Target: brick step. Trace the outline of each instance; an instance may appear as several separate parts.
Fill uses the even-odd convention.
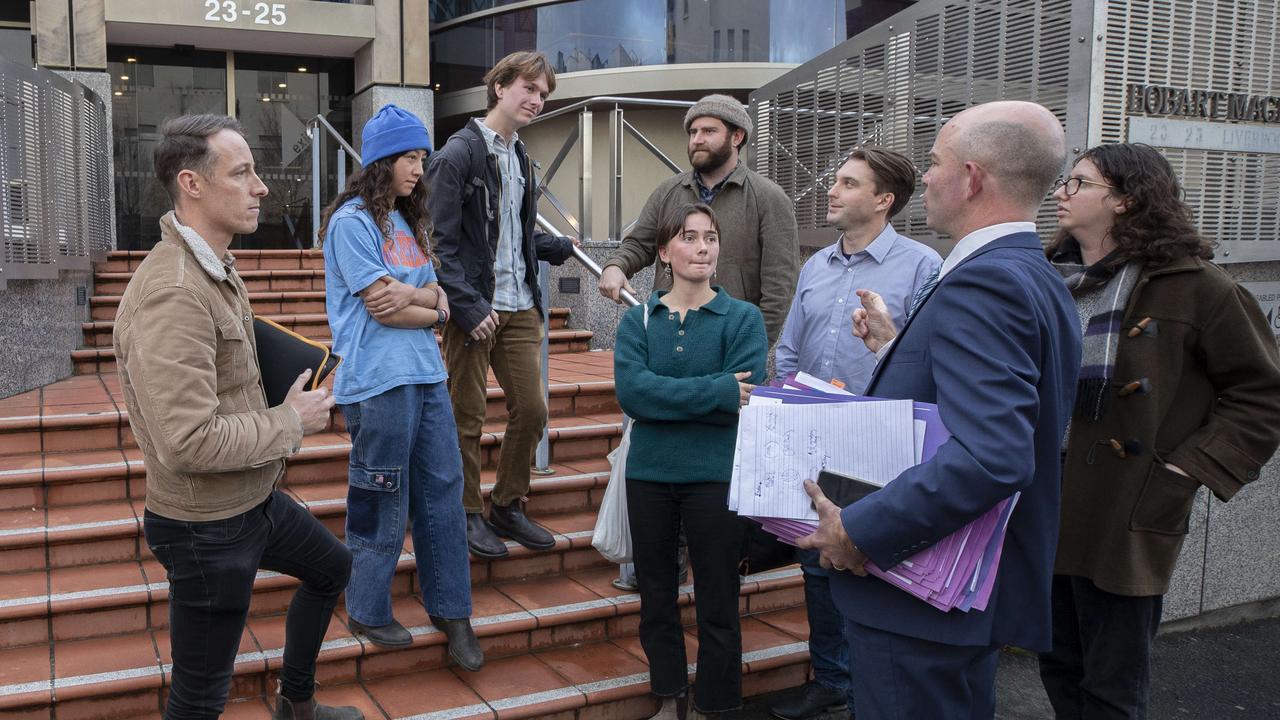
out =
[[[92,347],[71,351],[75,375],[85,375],[116,372],[115,355],[111,342],[110,330],[105,331],[105,336],[99,335],[100,330],[85,328],[86,340],[91,332],[96,342],[106,342],[103,347]],[[588,330],[562,329],[549,330],[548,354],[579,353],[589,351],[593,333]],[[326,315],[311,315],[277,316],[286,319],[286,327],[292,326],[300,333],[332,347]],[[435,335],[437,343],[442,342],[438,331]]]
[[[327,340],[332,337],[326,313],[311,313],[294,315],[280,314],[262,316],[297,333],[316,340]],[[82,343],[85,348],[99,348],[108,349],[112,347],[112,335],[114,328],[114,320],[98,320],[90,322],[82,323]],[[568,308],[551,308],[549,315],[550,335],[552,346],[550,352],[564,352],[564,347],[556,347],[572,337],[563,332],[555,332],[566,329],[569,313]],[[584,337],[590,339],[590,333]]]
[[[300,291],[278,292],[251,292],[248,296],[253,313],[261,315],[272,315],[321,314],[325,313],[325,291]],[[89,298],[90,310],[90,321],[114,321],[122,295],[96,295]]]
[[[325,287],[325,274],[323,268],[310,269],[270,270],[243,270],[238,273],[249,292],[314,291],[323,291]],[[94,272],[94,295],[122,295],[134,272]]]
[[[252,311],[256,314],[266,316],[279,315],[304,315],[325,313],[325,291],[249,291],[248,296]],[[114,321],[122,295],[95,294],[89,298],[90,312],[90,320],[96,322]],[[567,317],[569,313],[568,308],[551,308],[552,317]]]
[[[370,718],[405,717],[451,708],[449,717],[484,716],[536,717],[591,705],[643,698],[647,688],[646,670],[637,637],[639,597],[610,587],[616,569],[603,567],[557,577],[494,584],[473,591],[473,622],[489,663],[480,673],[467,673],[450,665],[443,635],[431,625],[421,605],[407,595],[394,602],[396,614],[415,637],[412,646],[398,649],[376,648],[352,634],[340,604],[318,658],[317,677],[326,698],[385,692],[387,705],[363,700]],[[169,658],[168,629],[146,629],[101,638],[55,640],[52,654],[46,644],[8,650],[0,681],[0,710],[43,717],[56,693],[58,720],[111,720],[151,715],[159,710]],[[796,669],[752,691],[773,690],[803,682],[807,653],[801,570],[795,567],[745,578],[742,588],[744,671],[752,675],[794,665]],[[284,616],[251,615],[237,660],[231,695],[235,699],[261,699],[273,691],[281,659]],[[692,585],[686,585],[680,595],[684,623],[693,625]],[[637,711],[652,704],[646,699],[618,717],[645,717]],[[690,660],[696,658],[696,638],[689,628]],[[469,699],[454,690],[467,688],[475,694]]]
[[[231,252],[236,258],[235,266],[237,271],[262,270],[289,270],[304,269],[323,270],[324,264],[323,253],[319,250],[253,250],[232,248]],[[130,273],[138,268],[149,252],[144,251],[116,251],[109,253],[106,260],[95,265],[94,270],[101,273]]]
[[[452,668],[424,671],[319,689],[318,698],[327,704],[358,706],[369,720],[409,720],[457,718],[555,718],[559,720],[638,720],[654,715],[659,703],[650,697],[646,662],[636,636],[546,650],[519,657],[494,660],[478,673],[468,673]],[[758,614],[743,621],[743,697],[762,695],[802,684],[808,677],[807,629],[802,612],[790,609]],[[229,702],[222,717],[228,720],[260,720],[270,709],[262,697]],[[686,644],[690,659],[695,658],[696,642],[691,630]],[[143,716],[147,720],[161,720],[158,712]]]
[[[128,415],[116,373],[75,376],[34,391],[0,401],[0,487],[4,486],[3,471],[23,467],[22,462],[39,463],[38,454],[60,453],[136,447],[128,422]],[[573,415],[609,414],[618,412],[611,372],[612,354],[608,352],[559,353],[550,357],[549,413],[552,418]],[[490,375],[487,392],[486,422],[503,422],[507,416],[505,393]],[[332,430],[344,430],[341,412],[334,408]]]
[[[4,653],[32,645],[108,636],[123,632],[163,629],[168,625],[166,574],[145,546],[139,559],[5,575],[0,597],[0,647]],[[533,515],[555,536],[555,548],[535,553],[507,540],[509,556],[496,560],[470,559],[472,587],[537,578],[547,578],[609,566],[590,545],[597,508],[580,511]],[[250,615],[265,616],[284,613],[299,582],[287,576],[261,570],[255,583]],[[421,592],[410,539],[407,535],[392,586],[392,598],[412,598]],[[343,536],[343,516],[322,518],[339,539]]]
[[[0,510],[40,508],[140,499],[145,496],[145,473],[140,449],[130,445],[123,448],[58,453],[30,454],[0,457]],[[578,460],[602,458],[615,446],[621,434],[621,414],[609,414],[552,418],[549,430],[551,461],[563,464]],[[325,432],[304,437],[300,452],[290,460],[287,481],[294,486],[346,478],[350,442],[349,437],[340,432]],[[502,422],[486,425],[481,440],[482,468],[495,468],[505,426]]]
[[[141,522],[144,506],[142,497],[84,504],[0,510],[0,583],[17,573],[44,572],[46,568],[57,569],[90,566],[100,563],[144,560],[151,557],[141,536]],[[598,506],[608,474],[607,460],[599,459],[551,465],[552,475],[533,476],[527,509],[532,516],[593,511]],[[341,534],[345,522],[347,485],[344,472],[342,477],[308,484],[293,484],[286,481],[283,487],[335,532]],[[494,479],[494,470],[482,471],[482,494],[487,497]]]

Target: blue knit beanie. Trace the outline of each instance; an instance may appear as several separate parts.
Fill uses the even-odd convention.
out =
[[[363,166],[367,167],[384,157],[397,156],[405,152],[424,149],[429,153],[432,149],[431,139],[423,122],[415,115],[392,104],[386,104],[365,125],[362,131],[361,158]]]

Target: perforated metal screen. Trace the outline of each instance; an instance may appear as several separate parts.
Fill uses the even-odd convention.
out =
[[[1029,99],[1045,105],[1067,122],[1072,33],[1071,0],[987,0],[976,2],[921,2],[752,94],[752,109],[758,129],[753,152],[756,170],[776,180],[796,202],[797,219],[806,245],[823,245],[834,239],[825,226],[826,192],[841,159],[858,144],[875,143],[906,153],[923,170],[936,133],[952,115],[971,105],[998,99]],[[893,223],[900,231],[926,241],[935,237],[925,226],[919,191]],[[1052,205],[1046,204],[1041,217],[1050,228],[1053,220]]]
[[[1090,138],[1093,143],[1128,141],[1130,114],[1126,107],[1125,92],[1132,83],[1263,96],[1280,95],[1280,2],[1205,0],[1108,0],[1097,32],[1104,39],[1094,71]],[[1216,261],[1280,260],[1280,153],[1193,149],[1166,146],[1160,148],[1179,174],[1203,234],[1220,242]],[[1260,125],[1215,117],[1212,122],[1247,127]],[[1264,131],[1280,134],[1280,123],[1272,121]]]
[[[922,169],[936,133],[950,116],[970,105],[997,99],[1030,99],[1051,108],[1066,125],[1069,147],[1076,153],[1095,143],[1145,139],[1130,136],[1126,92],[1133,83],[1244,94],[1266,99],[1280,94],[1280,2],[1209,0],[979,0],[973,2],[924,0],[752,94],[752,110],[758,129],[753,146],[755,169],[776,179],[795,201],[803,242],[814,247],[832,242],[833,232],[824,227],[825,193],[839,159],[860,143],[877,143],[904,152]],[[1193,120],[1244,127],[1277,147],[1271,151],[1189,149],[1156,143],[1178,170],[1203,232],[1219,242],[1218,262],[1280,259],[1280,119],[1233,120],[1223,116]],[[925,227],[919,193],[893,222],[901,231],[930,243],[938,239]],[[1054,229],[1053,203],[1043,204],[1038,223],[1046,238]],[[1271,108],[1280,117],[1280,99]]]
[[[82,85],[48,71],[0,60],[0,133],[0,238],[0,286],[9,279],[55,278],[60,267],[85,269],[112,249],[111,185],[108,168],[111,145],[103,101]]]

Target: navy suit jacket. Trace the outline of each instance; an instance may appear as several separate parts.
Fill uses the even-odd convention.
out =
[[[1078,313],[1062,279],[1045,258],[1038,235],[1019,232],[991,241],[948,272],[906,325],[875,370],[865,394],[937,403],[942,421],[953,434],[930,461],[907,470],[885,488],[842,510],[842,521],[853,542],[882,569],[888,569],[967,524],[1016,491],[1023,493],[1010,519],[993,596],[985,611],[943,612],[873,577],[860,578],[848,573],[832,573],[832,594],[845,617],[864,625],[945,644],[975,646],[1009,644],[1033,650],[1050,649],[1050,588],[1058,533],[1062,438],[1073,403],[1081,352]]]

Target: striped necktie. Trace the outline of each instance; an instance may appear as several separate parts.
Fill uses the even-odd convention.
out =
[[[940,268],[934,270],[928,277],[925,282],[916,292],[913,297],[907,316],[908,322],[924,301],[931,293],[939,282]]]

